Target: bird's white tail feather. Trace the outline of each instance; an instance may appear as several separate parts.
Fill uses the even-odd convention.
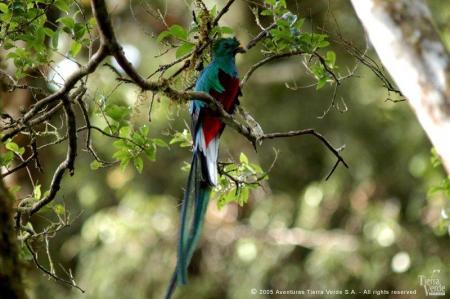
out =
[[[200,129],[197,134],[196,149],[202,152],[206,158],[208,174],[210,182],[215,186],[218,182],[218,171],[217,164],[219,144],[219,137],[216,137],[210,141],[206,147],[203,131],[204,130]]]

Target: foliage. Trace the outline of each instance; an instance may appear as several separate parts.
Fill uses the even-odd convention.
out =
[[[89,22],[78,22],[80,10],[73,11],[74,2],[69,0],[39,0],[35,1],[21,0],[2,2],[0,6],[1,13],[0,42],[6,50],[9,50],[6,58],[12,60],[17,68],[15,76],[19,79],[24,78],[28,70],[46,65],[50,62],[50,51],[57,51],[60,35],[64,33],[72,39],[69,55],[75,58],[83,47],[87,47],[90,43],[90,39],[88,33],[96,23],[92,18]],[[56,20],[57,24],[47,25],[48,21],[47,14],[48,10],[54,7],[57,8],[62,16]]]
[[[143,61],[135,67],[146,77],[164,82],[181,91],[190,90],[203,66],[210,60],[209,50],[213,38],[237,34],[241,41],[250,41],[267,28],[268,32],[253,49],[237,60],[241,76],[262,60],[272,57],[285,59],[263,65],[244,87],[240,103],[269,131],[314,127],[330,138],[333,144],[346,143],[344,156],[351,166],[348,171],[337,170],[327,182],[323,181],[330,169],[330,154],[308,137],[278,139],[257,147],[257,152],[236,132],[225,130],[221,143],[220,182],[213,194],[217,204],[210,205],[200,250],[194,255],[191,281],[178,296],[185,298],[248,298],[250,289],[397,288],[419,288],[417,278],[439,268],[445,278],[448,261],[448,200],[450,184],[440,169],[431,167],[438,162],[435,155],[429,162],[429,144],[407,106],[383,101],[388,95],[371,73],[363,69],[339,87],[339,104],[350,107],[347,114],[330,112],[325,119],[318,119],[330,102],[330,90],[338,86],[339,70],[354,68],[354,58],[333,42],[336,38],[332,31],[325,33],[316,25],[331,23],[325,1],[310,3],[313,14],[300,2],[266,0],[258,3],[248,2],[257,18],[250,18],[246,2],[236,1],[223,19],[214,24],[222,6],[202,7],[197,0],[184,9],[184,1],[169,1],[167,11],[160,2],[118,1],[113,10],[114,29],[121,43],[135,45]],[[74,176],[65,176],[55,199],[36,215],[23,217],[22,239],[27,238],[38,254],[39,262],[49,270],[55,262],[55,273],[77,283],[88,291],[84,294],[48,281],[39,271],[29,269],[29,292],[36,298],[161,298],[174,265],[178,206],[185,182],[189,156],[192,143],[191,134],[184,121],[188,118],[185,105],[157,93],[148,98],[113,61],[108,61],[78,83],[69,95],[76,115],[78,149]],[[0,3],[0,42],[5,49],[0,55],[12,64],[11,70],[1,66],[14,80],[0,73],[2,106],[1,126],[26,113],[16,103],[27,103],[25,108],[51,93],[49,73],[61,61],[75,61],[84,65],[98,45],[98,32],[86,1],[12,0]],[[14,168],[33,155],[32,139],[36,140],[38,157],[16,172],[10,188],[25,209],[48,196],[54,172],[67,155],[67,116],[62,109],[46,121],[25,129],[15,137],[5,140],[0,149],[0,164],[5,170]],[[351,9],[345,1],[333,1],[331,8],[349,40],[361,48],[365,45]],[[394,262],[399,255],[408,258],[409,264],[400,269]],[[32,262],[32,254],[22,242],[22,259]],[[305,73],[313,76],[316,89],[300,88],[311,84]],[[272,160],[272,145],[279,150],[279,159]],[[77,92],[81,86],[87,90],[79,102]],[[44,113],[54,107],[53,103],[40,109]],[[84,118],[81,107],[85,107],[89,124]],[[18,91],[23,84],[29,87],[24,93]],[[195,17],[185,13],[188,9],[194,11]],[[439,24],[447,24],[444,17]]]
[[[21,147],[10,139],[8,139],[4,144],[4,146],[6,150],[4,153],[0,153],[0,166],[9,167],[15,156],[21,157],[24,154],[25,150],[23,147]]]
[[[248,201],[250,190],[260,186],[262,181],[268,179],[268,175],[262,169],[258,164],[250,163],[245,153],[240,153],[239,163],[225,163],[222,169],[218,187],[215,189],[217,198],[217,205],[220,210],[222,208],[227,204],[231,202],[235,202],[241,207]]]
[[[449,217],[450,211],[450,176],[445,177],[447,178],[442,179],[438,185],[433,186],[428,189],[428,193],[431,198],[437,194],[442,194],[446,200],[441,209],[441,219],[438,227],[438,231],[443,234],[446,234],[449,226],[450,226],[450,215]],[[442,163],[440,158],[434,148],[432,148],[431,153],[431,165],[436,168],[442,167]]]
[[[318,49],[323,49],[329,47],[328,34],[309,32],[303,30],[305,19],[299,17],[287,8],[286,0],[264,0],[266,9],[262,10],[261,15],[266,16],[271,18],[276,26],[270,30],[270,36],[264,40],[265,49],[262,52],[268,55],[301,51],[306,54],[317,54]],[[309,66],[309,70],[314,76],[317,81],[316,90],[321,89],[328,82],[334,82],[329,72],[324,68],[327,67],[331,70],[335,69],[336,53],[330,50],[326,52],[326,57],[323,62],[319,60]]]
[[[155,161],[156,155],[157,147],[168,147],[166,142],[159,138],[150,138],[149,136],[150,128],[146,125],[141,126],[138,130],[134,130],[129,122],[130,108],[125,106],[121,106],[114,104],[107,104],[104,108],[100,108],[101,114],[108,117],[107,125],[104,129],[104,131],[117,137],[117,140],[113,142],[113,146],[117,149],[112,157],[119,161],[122,170],[126,168],[131,160],[134,166],[139,173],[142,173],[144,165],[142,156],[146,156],[149,161]],[[100,161],[96,160],[91,163],[91,169],[94,170],[104,166]]]

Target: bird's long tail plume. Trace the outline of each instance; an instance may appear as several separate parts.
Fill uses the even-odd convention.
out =
[[[166,293],[165,299],[170,299],[177,284],[187,284],[187,271],[190,261],[197,246],[202,229],[205,215],[210,197],[211,187],[207,180],[207,170],[205,160],[201,152],[194,151],[187,183],[181,207],[180,230],[178,248],[178,258],[177,265]]]

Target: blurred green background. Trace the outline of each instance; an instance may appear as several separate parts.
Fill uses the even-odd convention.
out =
[[[296,57],[273,62],[257,70],[243,90],[241,104],[259,121],[266,133],[314,127],[336,146],[346,145],[342,154],[350,166],[348,170],[340,166],[328,181],[324,180],[336,160],[333,155],[313,137],[307,136],[265,141],[257,153],[245,139],[232,130],[226,130],[221,141],[221,157],[238,159],[241,152],[267,170],[278,151],[278,157],[266,183],[251,192],[249,203],[241,207],[231,203],[219,211],[214,200],[210,204],[200,246],[193,258],[188,285],[179,289],[174,298],[281,298],[281,295],[251,295],[250,289],[353,289],[357,292],[367,289],[417,289],[416,299],[424,297],[424,290],[419,284],[419,275],[430,276],[433,270],[440,270],[440,277],[449,287],[450,249],[448,224],[440,212],[449,201],[440,193],[428,194],[428,190],[445,179],[445,172],[431,165],[431,146],[406,101],[394,103],[380,81],[365,66],[358,66],[354,77],[345,80],[338,90],[337,98],[341,111],[333,109],[323,118],[319,118],[329,106],[333,89],[329,87],[316,91],[314,87],[302,88],[315,81],[305,71],[302,58]],[[64,276],[61,266],[72,270],[78,285],[87,290],[84,294],[48,279],[32,265],[27,268],[26,280],[31,298],[101,299],[146,298],[161,298],[175,265],[179,204],[187,175],[181,168],[191,158],[189,149],[175,146],[157,151],[157,162],[146,162],[142,176],[130,166],[124,172],[118,167],[90,170],[91,156],[80,150],[76,163],[75,176],[65,177],[57,201],[65,204],[74,221],[70,227],[57,234],[50,244],[57,272]],[[169,24],[189,25],[192,20],[189,1],[108,1],[119,41],[137,48],[140,56],[139,72],[147,76],[162,63],[171,61],[173,54],[155,58],[160,52],[155,36],[165,28],[149,11],[160,9]],[[149,123],[148,116],[151,94],[142,95],[131,85],[122,85],[113,92],[108,100],[133,106],[132,121],[135,126],[150,124],[151,135],[170,140],[169,134],[184,129],[189,118],[185,105],[170,104],[167,100],[155,101]],[[306,19],[304,28],[324,27],[335,37],[338,29],[345,38],[364,50],[366,43],[363,31],[348,1],[314,1],[287,1],[291,9]],[[255,1],[236,1],[221,23],[235,29],[238,38],[245,43],[259,32],[249,6]],[[117,84],[110,70],[103,68],[90,78],[90,97],[95,99],[96,93],[110,94]],[[450,26],[450,2],[429,0],[437,25],[448,45]],[[42,164],[48,169],[38,180],[45,186],[50,183],[51,171],[64,156],[65,145],[44,151],[41,155]],[[357,62],[338,45],[333,45],[340,73],[344,75]],[[236,59],[241,75],[262,57],[258,47]],[[96,148],[103,157],[110,157],[113,152],[112,141],[94,133]],[[42,213],[33,219],[36,227],[44,227],[52,213]],[[80,1],[86,13],[90,14],[89,1]],[[42,263],[46,264],[45,252],[37,247]],[[222,7],[226,1],[217,1],[218,8]],[[369,56],[376,58],[375,53],[369,48]],[[205,1],[210,8],[216,1]],[[360,294],[353,297],[371,298]]]

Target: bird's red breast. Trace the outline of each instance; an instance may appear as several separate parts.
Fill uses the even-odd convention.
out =
[[[210,92],[211,96],[213,97],[222,104],[225,110],[229,113],[231,113],[237,103],[240,90],[240,83],[239,79],[231,76],[227,74],[221,70],[219,70],[219,80],[221,84],[225,89],[222,93],[212,90]],[[205,145],[207,146],[212,139],[221,134],[224,127],[224,125],[217,113],[208,108],[206,108],[203,115],[202,126],[203,131],[205,139]]]

